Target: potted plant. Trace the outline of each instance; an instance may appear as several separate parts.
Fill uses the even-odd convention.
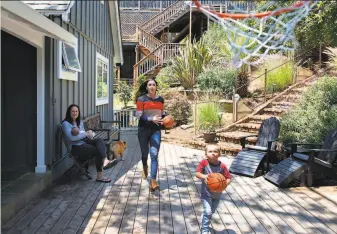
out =
[[[209,142],[214,142],[216,137],[216,134],[215,129],[220,126],[219,125],[219,105],[214,103],[207,103],[201,105],[198,112],[198,129],[203,131],[204,138],[206,143]]]

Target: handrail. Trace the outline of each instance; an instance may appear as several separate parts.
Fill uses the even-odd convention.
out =
[[[140,45],[142,45],[151,50],[153,50],[155,49],[163,43],[155,37],[144,30],[137,26],[137,38]]]
[[[149,57],[155,53],[159,50],[165,45],[163,44],[162,44],[159,46],[154,50],[148,54],[148,55],[144,57],[136,63],[133,67],[135,67],[142,63],[144,60],[148,59],[148,57]]]
[[[160,46],[153,51],[133,66],[134,72],[134,86],[139,75],[139,73],[143,74],[147,74],[155,68],[159,66],[161,66],[169,59],[179,54],[179,47],[184,45],[185,44],[173,43],[165,43]]]
[[[159,18],[167,15],[166,13],[168,12],[172,12],[172,9],[176,7],[176,6],[180,7],[183,6],[187,7],[187,5],[183,2],[185,1],[177,1],[175,2],[166,8],[162,11],[158,13],[153,16],[148,20],[141,25],[139,26],[144,29],[148,29],[149,24],[151,24],[153,20],[159,17]],[[147,30],[150,31],[152,30]],[[177,12],[176,10],[175,12]],[[167,17],[163,17],[165,18]]]
[[[184,44],[176,43],[162,43],[160,46],[151,52],[146,56],[136,63],[133,67],[137,66],[138,65],[146,59],[152,55],[153,55],[159,50],[163,47],[166,47],[170,45],[178,45],[177,48],[181,46],[184,46]]]
[[[164,22],[171,17],[175,15],[176,15],[176,13],[182,10],[187,9],[187,5],[183,2],[185,1],[177,1],[177,2],[171,5],[163,11],[158,14],[157,14],[151,18],[139,27],[149,32],[151,31],[159,25]]]

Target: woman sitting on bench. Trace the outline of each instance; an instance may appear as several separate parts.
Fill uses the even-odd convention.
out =
[[[107,183],[111,182],[111,179],[103,177],[102,169],[107,169],[111,167],[112,163],[107,158],[105,146],[104,142],[100,139],[93,139],[94,133],[90,130],[86,132],[84,129],[83,121],[80,120],[80,111],[78,105],[73,104],[68,107],[65,118],[62,122],[62,129],[66,136],[68,143],[71,148],[71,153],[81,161],[85,161],[91,157],[95,157],[95,161],[97,173],[97,177],[96,181],[100,182]]]

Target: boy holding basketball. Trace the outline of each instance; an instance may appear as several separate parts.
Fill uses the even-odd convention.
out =
[[[206,233],[210,233],[210,229],[209,227],[211,220],[212,215],[215,211],[219,204],[221,195],[222,192],[214,192],[210,190],[207,184],[209,178],[209,174],[214,173],[218,173],[222,174],[225,178],[226,182],[226,186],[231,182],[231,176],[225,164],[219,161],[218,159],[220,156],[220,148],[216,145],[207,145],[205,151],[205,155],[207,159],[203,159],[199,164],[196,170],[196,177],[202,180],[201,198],[204,210],[202,217],[201,234]]]

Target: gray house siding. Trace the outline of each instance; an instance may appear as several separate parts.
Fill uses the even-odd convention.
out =
[[[48,137],[46,145],[46,162],[48,166],[52,166],[54,178],[63,173],[72,163],[67,159],[62,157],[66,154],[65,148],[60,140],[58,130],[58,126],[64,118],[68,106],[73,103],[79,105],[82,118],[99,112],[101,113],[103,120],[111,120],[113,115],[113,82],[114,78],[113,59],[113,42],[111,29],[109,11],[107,1],[104,5],[97,1],[76,1],[70,12],[70,23],[63,22],[59,16],[50,16],[51,20],[73,34],[78,40],[78,57],[82,68],[82,72],[78,73],[78,81],[71,81],[58,79],[57,74],[57,61],[58,41],[53,39],[46,38],[46,53],[45,51],[46,73],[46,136]],[[109,59],[109,104],[96,106],[95,102],[96,88],[95,82],[96,76],[96,51]]]

